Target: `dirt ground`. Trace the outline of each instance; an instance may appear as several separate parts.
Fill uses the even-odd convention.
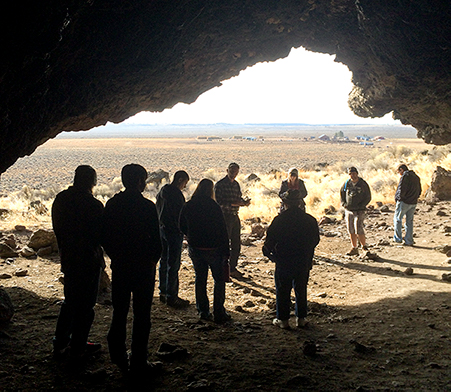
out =
[[[243,246],[239,264],[247,279],[227,283],[226,307],[234,319],[223,326],[198,320],[194,304],[194,271],[185,249],[180,276],[182,296],[193,303],[187,310],[174,310],[160,303],[157,295],[152,311],[153,324],[149,344],[149,361],[161,360],[156,354],[161,343],[169,343],[187,350],[187,356],[163,359],[163,368],[157,377],[147,379],[136,389],[162,391],[396,391],[451,391],[451,283],[442,279],[442,275],[451,273],[451,265],[446,255],[435,248],[450,244],[451,204],[446,201],[432,206],[419,203],[415,221],[415,247],[405,247],[391,243],[393,211],[370,214],[366,221],[367,235],[371,253],[377,255],[375,261],[362,256],[344,256],[350,244],[342,221],[321,226],[323,231],[309,282],[309,325],[297,330],[291,317],[292,330],[282,330],[272,325],[275,312],[274,265],[261,254],[262,241],[256,241],[250,246]],[[0,260],[0,274],[9,273],[13,278],[0,280],[13,301],[16,312],[11,322],[0,327],[0,391],[66,390],[81,391],[108,391],[131,390],[133,386],[109,360],[106,337],[112,313],[108,295],[103,295],[96,306],[96,315],[90,339],[103,345],[101,353],[91,358],[81,368],[73,368],[66,362],[53,359],[51,342],[63,294],[57,255],[44,258]],[[21,277],[13,276],[17,269],[27,269],[28,275]],[[313,344],[317,354],[309,352]],[[212,281],[209,286],[212,301]]]

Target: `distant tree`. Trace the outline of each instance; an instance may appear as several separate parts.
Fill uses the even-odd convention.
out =
[[[336,132],[334,136],[334,138],[343,138],[344,136],[344,135],[343,131],[338,131],[340,132]]]

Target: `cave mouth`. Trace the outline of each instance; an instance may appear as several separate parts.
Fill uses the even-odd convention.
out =
[[[270,2],[235,2],[231,3],[194,1],[177,6],[163,1],[137,1],[130,5],[114,0],[107,5],[98,1],[53,3],[46,1],[11,15],[4,27],[8,31],[5,60],[0,66],[0,106],[0,174],[21,157],[31,154],[39,145],[65,131],[87,130],[110,122],[118,123],[142,111],[160,112],[180,102],[192,103],[202,94],[254,64],[286,57],[292,48],[304,47],[313,52],[333,54],[351,70],[353,87],[348,102],[353,112],[361,117],[381,117],[390,112],[403,124],[412,125],[426,142],[439,145],[451,142],[450,102],[451,80],[450,5],[443,2],[397,2],[380,5],[368,0],[328,2],[317,0]]]

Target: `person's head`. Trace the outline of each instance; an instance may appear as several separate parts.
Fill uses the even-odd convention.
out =
[[[397,169],[397,171],[401,176],[406,171],[408,171],[408,166],[407,168],[406,164],[400,164]]]
[[[288,180],[293,180],[291,181],[298,179],[298,172],[297,168],[293,167],[289,169],[288,174]]]
[[[178,171],[174,174],[174,175],[172,183],[174,185],[181,190],[185,188],[189,180],[189,176],[187,172],[182,170]]]
[[[358,172],[357,168],[352,166],[347,169],[347,171],[352,181],[354,181],[354,182],[358,180]]]
[[[240,168],[238,164],[234,162],[230,163],[227,170],[227,174],[230,179],[233,180],[237,177]]]
[[[127,189],[136,189],[143,193],[146,186],[147,173],[146,169],[142,166],[138,164],[128,164],[123,167],[121,173],[121,177],[123,185]]]
[[[76,168],[75,172],[74,181],[73,183],[74,187],[86,190],[92,191],[93,187],[97,184],[97,177],[95,169],[88,165],[81,165]]]
[[[286,208],[298,207],[300,203],[301,198],[301,194],[299,190],[295,189],[289,189],[288,191],[282,194],[282,202],[285,204]]]
[[[209,179],[202,179],[199,183],[195,191],[194,192],[192,197],[200,196],[209,197],[213,199],[214,199],[214,182]]]

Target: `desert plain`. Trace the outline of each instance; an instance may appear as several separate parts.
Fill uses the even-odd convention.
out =
[[[222,178],[229,162],[236,161],[241,165],[240,181],[243,191],[253,197],[253,205],[240,213],[243,220],[242,253],[238,264],[246,277],[226,284],[226,307],[234,319],[223,326],[199,320],[194,305],[194,272],[187,251],[183,250],[180,277],[180,296],[192,302],[187,310],[174,310],[159,302],[157,288],[152,311],[152,329],[149,344],[149,361],[163,361],[162,373],[139,386],[139,390],[180,391],[451,391],[451,283],[444,278],[451,270],[450,260],[445,253],[451,248],[451,211],[449,202],[426,203],[420,199],[415,217],[415,247],[405,247],[391,242],[394,205],[393,196],[397,180],[393,166],[402,159],[422,176],[422,183],[425,191],[435,164],[447,164],[447,151],[436,160],[423,158],[437,153],[418,139],[385,140],[369,149],[356,143],[327,143],[277,138],[257,142],[227,140],[211,142],[173,138],[169,139],[54,139],[39,147],[32,156],[21,159],[0,177],[1,208],[15,210],[0,220],[2,236],[14,235],[18,246],[24,245],[34,230],[51,227],[49,213],[37,216],[27,208],[31,198],[40,198],[49,208],[54,194],[71,183],[74,169],[78,164],[89,164],[97,169],[99,182],[98,197],[105,201],[111,191],[120,189],[117,178],[123,165],[131,162],[140,163],[150,171],[162,169],[172,174],[179,169],[187,170],[193,178],[185,193],[188,199],[201,177]],[[0,326],[0,389],[6,391],[27,390],[86,390],[119,391],[132,389],[130,382],[109,360],[106,340],[112,309],[108,291],[101,295],[95,308],[96,316],[91,332],[91,340],[102,343],[104,349],[78,369],[53,358],[51,341],[63,294],[58,254],[29,258],[18,257],[0,260],[0,275],[11,276],[0,281],[14,303],[15,313],[10,323]],[[292,330],[282,330],[271,325],[275,312],[274,265],[260,253],[264,239],[252,237],[248,221],[258,217],[267,225],[276,213],[279,203],[277,189],[287,170],[294,165],[301,168],[308,191],[307,210],[320,220],[325,214],[325,207],[334,206],[328,213],[329,222],[321,225],[321,241],[317,248],[308,289],[309,325],[297,330],[291,317]],[[360,168],[363,177],[375,188],[366,224],[369,253],[361,251],[359,256],[346,256],[349,242],[336,193],[339,185],[347,178],[343,169],[352,163]],[[180,347],[183,355],[161,358],[156,353],[163,342]],[[246,175],[256,173],[262,179],[258,184],[246,182]],[[152,199],[158,189],[151,183],[144,194]],[[26,276],[15,276],[17,270],[27,270]],[[26,225],[26,230],[15,230],[17,224]],[[209,281],[209,294],[211,301],[213,284]],[[391,150],[390,160],[382,155]]]

